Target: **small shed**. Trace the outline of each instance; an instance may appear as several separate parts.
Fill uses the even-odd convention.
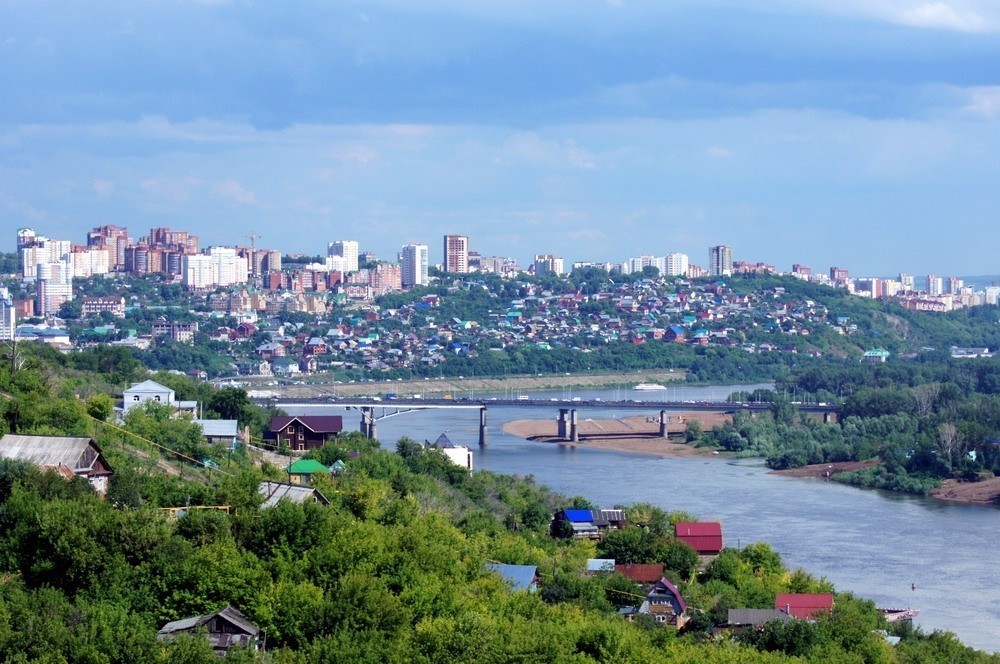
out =
[[[329,505],[329,500],[315,488],[288,483],[269,481],[264,481],[259,485],[258,493],[265,497],[260,509],[275,507],[280,501],[285,500],[300,504],[312,501],[318,502],[323,505]]]
[[[536,566],[495,563],[487,563],[487,568],[494,572],[498,573],[503,579],[509,583],[513,591],[526,590],[533,593],[537,588],[539,578]]]

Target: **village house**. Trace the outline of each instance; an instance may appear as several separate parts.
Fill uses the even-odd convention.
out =
[[[316,502],[322,505],[329,505],[329,500],[318,490],[310,486],[306,486],[289,483],[270,481],[262,481],[258,488],[258,493],[264,498],[260,509],[265,509],[277,506],[281,500],[286,500],[298,504],[303,504],[309,502]]]
[[[265,440],[278,447],[283,447],[293,450],[307,450],[319,448],[338,437],[343,428],[343,420],[341,416],[280,416],[272,419],[268,430],[265,434]]]
[[[101,450],[93,440],[83,437],[65,437],[7,434],[0,438],[0,458],[23,461],[36,465],[45,470],[50,469],[67,478],[84,477],[96,493],[102,496],[108,491],[110,479],[114,472],[104,457]]]
[[[675,526],[675,538],[689,545],[701,556],[711,556],[718,555],[723,548],[722,525],[718,522],[677,522]]]
[[[195,635],[202,634],[209,640],[216,655],[224,656],[230,648],[238,647],[259,650],[261,646],[259,635],[261,630],[252,623],[240,612],[231,606],[227,606],[221,610],[214,613],[170,622],[164,625],[157,633],[158,640],[169,641],[181,634]]]
[[[125,415],[133,408],[142,406],[148,402],[152,402],[169,406],[178,412],[197,413],[198,401],[176,401],[174,390],[150,379],[132,385],[123,392],[123,400],[122,409]]]
[[[818,593],[814,594],[800,593],[785,593],[776,595],[774,609],[782,611],[799,620],[813,620],[824,615],[829,615],[832,611],[834,603],[834,596],[830,593]]]

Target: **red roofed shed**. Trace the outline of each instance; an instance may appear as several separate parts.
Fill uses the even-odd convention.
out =
[[[778,594],[775,600],[775,609],[785,612],[797,619],[804,620],[810,620],[822,615],[830,614],[834,601],[834,595],[829,593],[817,594],[791,593],[787,594]]]
[[[687,543],[701,555],[716,555],[723,549],[722,527],[720,522],[678,522],[675,526],[676,539]]]

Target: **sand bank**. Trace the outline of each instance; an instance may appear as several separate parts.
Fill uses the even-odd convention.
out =
[[[699,421],[705,431],[730,419],[728,415],[717,413],[681,413],[672,415],[668,423],[669,441],[658,437],[659,425],[655,418],[639,416],[609,420],[596,420],[582,417],[578,423],[579,443],[569,443],[557,436],[557,424],[554,418],[542,420],[536,419],[516,420],[505,423],[502,428],[505,433],[540,442],[664,456],[688,456],[692,457],[719,456],[710,448],[697,448],[680,442],[687,422],[693,420]]]

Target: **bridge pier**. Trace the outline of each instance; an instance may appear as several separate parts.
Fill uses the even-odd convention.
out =
[[[487,416],[487,408],[483,406],[480,410],[479,437],[479,447],[486,447],[488,443]]]
[[[567,418],[569,410],[564,408],[560,408],[559,411],[557,426],[557,436],[562,439],[566,439],[568,437],[567,426]]]
[[[579,441],[578,424],[578,415],[576,409],[572,409],[570,412],[570,441],[575,443]]]
[[[828,411],[823,413],[823,421],[825,424],[836,423],[836,413]]]
[[[374,412],[374,408],[369,406],[364,406],[360,408],[361,416],[360,431],[366,438],[371,439],[376,438],[376,428]]]
[[[659,415],[659,436],[664,439],[668,438],[667,417],[665,410],[660,410]]]

